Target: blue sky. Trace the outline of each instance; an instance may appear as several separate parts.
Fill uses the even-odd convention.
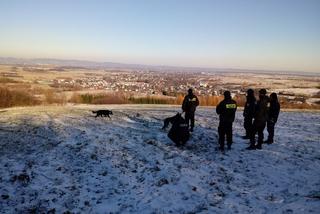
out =
[[[320,0],[182,0],[86,0],[24,0],[0,0],[0,56],[23,57],[32,58],[36,57],[53,58],[80,59],[129,63],[206,67],[235,68],[320,72]]]

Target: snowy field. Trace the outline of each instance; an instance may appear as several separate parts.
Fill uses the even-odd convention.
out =
[[[180,108],[167,106],[79,106],[57,107],[16,108],[0,110],[0,213],[183,213],[319,213],[320,209],[320,113],[304,112],[281,112],[277,126],[275,143],[271,145],[263,145],[263,150],[255,151],[246,151],[247,141],[240,138],[244,133],[242,126],[242,111],[238,111],[234,127],[234,142],[232,150],[222,154],[217,149],[217,132],[218,118],[213,108],[199,108],[196,114],[196,127],[191,139],[184,148],[176,148],[166,135],[167,131],[160,130],[164,118],[175,114]],[[113,109],[112,120],[106,118],[94,118],[91,110],[100,108]]]

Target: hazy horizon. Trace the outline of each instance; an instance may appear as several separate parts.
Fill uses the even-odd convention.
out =
[[[73,60],[80,60],[161,66],[195,67],[204,68],[223,68],[273,71],[320,72],[320,5],[320,1],[314,0],[255,1],[251,0],[241,1],[230,0],[226,1],[207,0],[193,1],[176,0],[172,1],[147,1],[143,0],[133,1],[86,1],[68,2],[60,0],[54,2],[34,0],[24,2],[14,0],[0,3],[0,27],[2,31],[0,38],[0,56],[4,57],[27,58],[47,58]]]
[[[68,66],[85,67],[100,67],[99,64],[109,63],[112,64],[119,64],[119,69],[138,69],[142,66],[151,69],[158,68],[179,69],[196,70],[198,69],[198,72],[206,71],[209,72],[226,72],[230,73],[235,72],[235,73],[240,72],[249,73],[264,74],[262,73],[269,74],[275,73],[284,74],[309,75],[320,75],[320,72],[314,71],[289,70],[285,70],[257,69],[239,68],[229,67],[208,67],[184,66],[168,65],[158,64],[128,63],[109,61],[88,60],[84,59],[64,58],[43,58],[39,57],[33,58],[20,57],[2,56],[0,54],[0,59],[0,64],[3,64],[1,60],[6,59],[11,59],[16,60],[21,62],[17,63],[6,63],[9,65],[19,64],[23,62],[27,64],[28,61],[35,61],[37,60],[44,61],[48,60],[49,61],[53,60],[71,62],[73,61],[81,63],[81,62],[94,63],[98,64],[95,66],[83,65],[73,64],[75,65],[65,64],[60,64],[48,63],[48,65]],[[116,68],[111,66],[105,65],[104,68]],[[170,70],[173,71],[175,70]]]

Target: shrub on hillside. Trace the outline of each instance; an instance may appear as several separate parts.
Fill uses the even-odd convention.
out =
[[[56,93],[52,90],[48,90],[44,92],[45,98],[45,103],[48,104],[65,104],[67,101],[65,94],[61,93]]]
[[[40,103],[36,98],[27,92],[22,90],[9,90],[8,88],[4,87],[0,87],[0,107],[5,108],[5,107],[22,106],[27,106],[36,105]]]
[[[129,100],[131,103],[136,104],[175,104],[175,100],[174,99],[166,98],[151,96],[148,96],[144,97],[130,97]]]
[[[20,82],[13,79],[5,77],[0,77],[0,83],[4,83],[2,84],[9,83],[18,83]]]
[[[119,93],[109,93],[89,94],[82,94],[74,93],[69,101],[70,102],[74,103],[93,104],[125,104],[129,102],[127,98],[123,94]]]

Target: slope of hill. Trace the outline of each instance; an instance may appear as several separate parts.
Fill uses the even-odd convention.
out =
[[[17,108],[7,109],[0,111],[0,213],[24,213],[28,212],[43,213],[61,213],[69,211],[76,213],[317,213],[320,209],[320,113],[281,112],[277,128],[275,145],[265,145],[262,151],[246,151],[247,142],[239,137],[244,134],[242,126],[242,112],[238,111],[234,127],[234,144],[232,150],[222,154],[216,150],[218,117],[212,108],[199,108],[196,117],[196,128],[192,138],[184,148],[177,148],[166,136],[167,132],[160,130],[164,118],[175,114],[180,108],[167,106],[103,106],[113,111],[112,119],[102,118],[94,118],[90,110],[104,107],[92,106]]]

